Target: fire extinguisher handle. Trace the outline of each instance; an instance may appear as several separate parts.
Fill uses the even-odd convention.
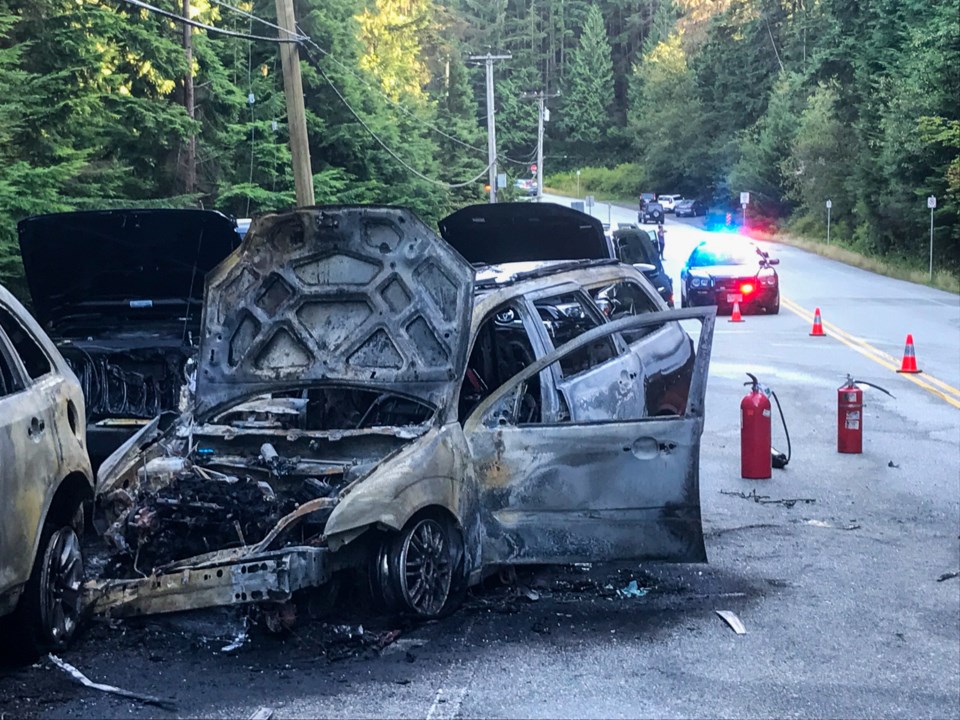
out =
[[[759,382],[756,376],[751,373],[747,372],[746,374],[751,380],[742,384],[745,386],[752,385],[756,388],[759,387]]]

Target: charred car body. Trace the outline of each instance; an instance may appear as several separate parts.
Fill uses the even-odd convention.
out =
[[[594,260],[608,258],[632,265],[643,273],[670,308],[674,305],[672,280],[664,269],[659,255],[655,232],[641,229],[633,224],[621,224],[613,231],[608,231],[598,219],[574,209],[553,203],[498,203],[467,206],[442,220],[440,224],[441,235],[470,262],[477,266],[537,260]]]
[[[187,360],[196,355],[205,275],[241,243],[234,221],[215,211],[151,209],[76,212],[29,217],[18,224],[21,253],[35,317],[52,339],[78,377],[86,399],[90,454],[95,466],[140,427],[163,411],[177,409]]]
[[[83,564],[80,541],[84,522],[83,508],[93,497],[93,477],[85,446],[84,400],[76,378],[47,336],[17,300],[0,285],[0,499],[0,655],[28,656],[45,647],[60,647],[67,643],[78,625]]]
[[[257,218],[241,247],[208,276],[192,411],[178,418],[158,418],[104,463],[99,473],[99,500],[118,559],[108,577],[86,586],[94,610],[120,616],[235,603],[287,601],[296,590],[324,586],[342,570],[360,571],[378,602],[393,610],[429,617],[450,609],[487,568],[503,564],[554,563],[640,558],[687,562],[705,561],[699,504],[698,463],[714,309],[670,311],[639,272],[614,260],[515,263],[476,269],[407,210],[385,207],[330,206]],[[697,350],[679,320],[702,321]]]

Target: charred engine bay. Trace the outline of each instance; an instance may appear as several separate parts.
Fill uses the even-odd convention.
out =
[[[120,348],[90,343],[73,342],[60,344],[59,348],[80,382],[86,403],[87,419],[92,422],[115,417],[151,419],[163,411],[177,409],[181,389],[185,382],[184,370],[188,357],[189,347],[149,348]]]
[[[150,574],[154,569],[206,553],[257,544],[283,519],[304,503],[320,498],[334,498],[344,487],[373,468],[383,458],[409,441],[383,427],[358,428],[359,420],[371,417],[371,409],[384,404],[382,397],[364,397],[358,415],[346,423],[352,413],[342,410],[356,405],[357,397],[345,404],[342,391],[335,398],[326,393],[320,403],[313,392],[301,397],[261,398],[222,414],[212,423],[192,427],[188,437],[156,444],[160,451],[139,465],[130,480],[100,500],[112,524],[104,535],[114,552],[102,575],[108,578],[135,578]],[[322,545],[324,527],[334,503],[306,515],[282,537],[282,544]],[[316,428],[328,424],[333,400],[340,404],[334,425],[348,425],[348,431],[330,431]],[[310,412],[322,407],[324,413]]]

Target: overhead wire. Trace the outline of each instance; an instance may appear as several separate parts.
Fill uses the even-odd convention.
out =
[[[308,43],[370,87],[369,83],[300,30],[295,33],[221,0],[211,0],[216,4],[251,19],[251,33],[243,33],[216,27],[155,6],[141,0],[120,0],[130,5],[153,12],[173,20],[217,34],[252,41],[264,41],[276,43],[297,43],[302,47],[316,69],[348,110],[374,140],[395,160],[411,173],[425,181],[451,189],[468,186],[483,177],[498,161],[498,155],[476,176],[466,181],[451,183],[429,177],[407,163],[375,133],[350,104],[306,47]],[[485,151],[442,130],[418,117],[401,104],[393,100],[378,88],[374,88],[392,105],[410,116],[423,126],[463,146],[478,152]],[[252,20],[286,33],[289,37],[271,37],[252,34]],[[503,155],[504,160],[525,166],[530,161],[520,161]]]
[[[371,137],[396,161],[415,176],[425,181],[450,189],[454,189],[471,185],[488,173],[490,168],[496,164],[496,158],[474,177],[465,181],[454,183],[450,183],[429,177],[410,165],[382,140],[379,136],[354,109],[323,69],[307,50],[306,54],[316,69],[327,83],[350,113]]]
[[[288,38],[266,36],[242,33],[221,28],[193,20],[177,13],[165,10],[140,0],[119,0],[125,3],[155,13],[173,20],[182,23],[205,30],[209,32],[230,37],[254,41],[262,41],[276,43],[300,43],[304,38],[295,34]]]

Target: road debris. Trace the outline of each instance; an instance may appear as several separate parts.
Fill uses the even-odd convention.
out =
[[[899,469],[901,465],[895,464],[892,460],[888,462],[888,467],[891,468]]]
[[[172,701],[166,700],[150,695],[132,692],[115,686],[94,682],[73,666],[52,654],[48,654],[48,659],[78,682],[89,688],[139,701],[145,703],[173,710],[175,706]]]
[[[960,576],[960,572],[948,572],[941,575],[937,578],[937,582],[942,582]]]
[[[741,635],[747,634],[743,623],[733,611],[725,610],[716,610],[716,614],[720,617],[733,629],[736,634]]]
[[[854,523],[844,526],[838,526],[826,521],[815,519],[809,519],[804,522],[809,525],[816,527],[848,531],[860,529],[861,525]]]
[[[275,711],[271,708],[267,707],[259,707],[255,712],[250,715],[248,720],[271,720]]]
[[[760,504],[781,504],[787,508],[791,508],[798,503],[812,504],[817,501],[813,498],[790,498],[772,499],[770,496],[758,494],[755,489],[749,493],[745,493],[741,491],[734,491],[720,490],[721,494],[739,497],[743,499],[748,499]]]
[[[220,652],[225,653],[231,653],[237,650],[249,641],[247,618],[244,618],[243,624],[238,633],[232,641],[220,649]]]
[[[639,598],[644,596],[649,592],[649,588],[639,586],[636,580],[632,580],[623,588],[617,590],[617,596],[622,597]]]

